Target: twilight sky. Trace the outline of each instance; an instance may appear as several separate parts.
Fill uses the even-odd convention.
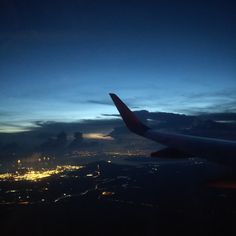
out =
[[[2,0],[0,6],[0,132],[13,132],[28,129],[33,126],[35,121],[57,121],[69,122],[84,119],[100,119],[105,117],[101,115],[117,113],[108,95],[109,92],[115,92],[129,104],[133,109],[146,109],[150,111],[158,111],[177,112],[190,114],[201,112],[236,112],[236,24],[235,1],[221,0],[204,1],[162,0],[151,1],[83,0],[74,1],[12,0]]]

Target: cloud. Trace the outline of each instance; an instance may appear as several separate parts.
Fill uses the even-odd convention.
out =
[[[195,107],[193,106],[182,109],[177,110],[182,113],[190,113],[194,115],[210,114],[213,113],[213,114],[218,113],[236,113],[236,101],[228,101],[230,102],[219,101],[218,103],[210,104],[206,104],[205,106],[199,107]]]
[[[12,114],[8,112],[0,112],[0,118],[3,117],[10,117],[8,116]]]
[[[0,122],[0,127],[8,127],[9,130],[13,132],[17,132],[21,130],[27,131],[27,132],[15,134],[11,134],[12,136],[5,134],[0,134],[0,142],[3,143],[7,140],[14,140],[20,143],[23,142],[28,143],[31,145],[38,145],[51,137],[56,135],[62,131],[66,132],[68,134],[72,134],[79,131],[85,134],[91,133],[110,134],[120,146],[120,141],[128,146],[131,139],[136,146],[140,139],[143,142],[147,142],[131,132],[126,128],[122,119],[118,118],[119,114],[103,114],[107,117],[103,119],[97,119],[83,120],[75,122],[68,122],[46,121],[40,120],[29,123],[29,126],[22,126],[17,123],[12,125],[11,123],[4,122]],[[229,121],[236,120],[236,113],[206,113],[193,116],[161,112],[151,112],[144,110],[141,111],[136,111],[135,113],[142,121],[147,123],[151,127],[161,130],[165,130],[177,132],[183,132],[187,129],[191,133],[193,130],[195,135],[201,135],[205,136],[212,135],[214,138],[224,134],[223,138],[233,137],[234,130],[220,125],[216,125],[212,126],[210,131],[205,120]],[[0,133],[5,130],[0,129]],[[196,126],[196,124],[200,124],[200,126]],[[195,130],[191,128],[195,127]],[[148,144],[150,141],[147,140]]]
[[[0,133],[13,133],[25,131],[30,131],[31,129],[31,127],[28,127],[20,124],[9,122],[0,122]]]
[[[232,99],[236,99],[236,89],[235,89],[229,88],[231,89],[224,89],[216,91],[208,92],[193,93],[185,95],[182,96],[186,96],[184,97],[191,99],[199,99],[197,100],[204,98],[221,98]]]
[[[120,115],[118,114],[101,114],[101,116],[108,117],[120,117]]]
[[[206,92],[194,93],[186,94],[182,94],[182,107],[184,108],[176,109],[177,113],[178,112],[190,114],[194,114],[196,115],[204,113],[235,113],[236,111],[236,89],[223,89],[218,91]]]
[[[232,102],[227,102],[219,104],[216,104],[205,108],[205,112],[210,113],[216,112],[221,113],[236,113],[236,101],[230,101]]]
[[[105,105],[113,105],[112,101],[108,100],[87,100],[86,103],[94,104]]]
[[[85,132],[107,132],[111,131],[114,127],[121,125],[122,125],[122,121],[119,119],[95,119],[93,120],[84,120],[76,122],[68,122],[42,121],[38,121],[34,122],[34,123],[36,127],[31,130],[34,132],[42,132],[57,133],[62,131],[62,130],[66,132],[71,132],[71,133],[76,131]]]
[[[200,117],[201,117],[214,120],[219,121],[235,121],[236,123],[236,112],[234,113],[205,113],[200,115]]]
[[[0,119],[3,118],[3,119],[11,117],[15,117],[24,113],[19,112],[5,111],[0,111]]]

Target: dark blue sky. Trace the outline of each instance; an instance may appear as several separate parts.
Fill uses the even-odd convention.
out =
[[[0,2],[0,69],[1,73],[0,88],[0,131],[15,131],[25,129],[31,126],[33,121],[73,121],[83,119],[96,119],[105,114],[117,113],[108,96],[108,92],[114,92],[120,95],[133,108],[154,111],[180,112],[184,113],[207,112],[235,112],[236,108],[236,18],[234,1],[157,1],[69,1],[5,0]]]

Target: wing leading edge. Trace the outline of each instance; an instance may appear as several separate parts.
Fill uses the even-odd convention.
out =
[[[143,124],[135,115],[121,100],[117,95],[111,93],[110,95],[122,118],[127,127],[130,131],[147,138],[157,142],[171,148],[203,158],[213,161],[225,164],[236,164],[236,142],[234,141],[218,139],[187,135],[180,134],[174,133],[170,133],[157,131]]]

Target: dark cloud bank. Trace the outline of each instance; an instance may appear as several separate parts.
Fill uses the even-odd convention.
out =
[[[124,125],[121,119],[118,118],[117,114],[103,114],[104,119],[85,120],[77,122],[65,123],[67,122],[39,121],[34,122],[35,127],[30,130],[31,131],[12,134],[0,134],[0,148],[10,143],[16,143],[23,146],[26,145],[32,147],[38,146],[47,140],[56,136],[63,131],[69,136],[73,136],[74,132],[89,133],[104,133],[113,137],[115,142],[118,140],[125,140],[131,136],[134,140],[139,139],[136,135],[130,133]],[[170,113],[158,112],[149,112],[145,110],[140,111],[135,111],[136,115],[144,122],[150,126],[160,130],[165,130],[203,136],[228,139],[236,139],[236,113],[214,113],[208,114],[206,113],[193,116]],[[97,142],[104,142],[102,139]]]

